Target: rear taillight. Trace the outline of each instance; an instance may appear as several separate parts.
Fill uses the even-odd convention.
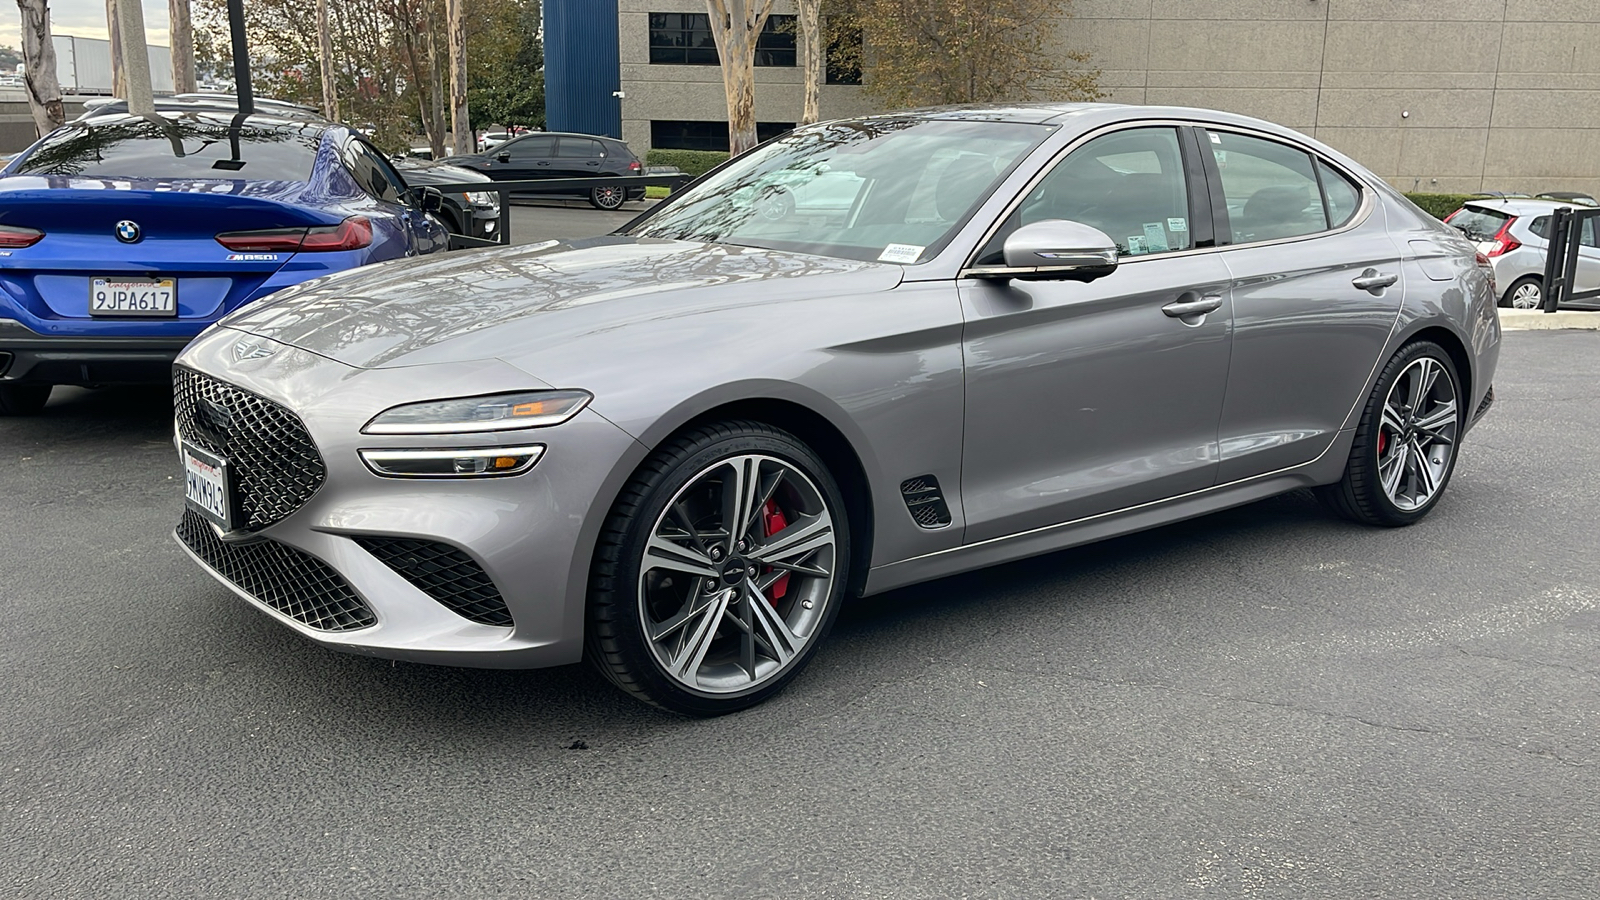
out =
[[[36,243],[44,237],[44,233],[38,230],[16,226],[0,225],[0,249],[19,249],[29,247]]]
[[[1486,256],[1493,258],[1516,249],[1523,245],[1509,235],[1509,228],[1518,218],[1512,217],[1506,220],[1502,226],[1491,239],[1491,245],[1486,252]]]
[[[308,228],[274,229],[217,234],[216,241],[228,249],[241,252],[328,252],[360,249],[370,245],[372,237],[372,225],[366,217],[356,216],[346,219],[338,225]]]
[[[1482,252],[1475,253],[1475,262],[1478,267],[1484,270],[1490,285],[1491,293],[1498,297],[1498,292],[1497,283],[1493,266],[1489,257]]]
[[[642,167],[641,163],[636,159],[630,162],[629,166],[630,172],[637,173],[641,171]]]

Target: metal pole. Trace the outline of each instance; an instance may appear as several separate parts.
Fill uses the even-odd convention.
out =
[[[116,5],[124,71],[126,76],[128,109],[134,115],[153,116],[155,112],[142,6],[138,0],[119,0]]]
[[[232,40],[232,48],[236,94],[238,109],[241,114],[248,115],[254,113],[254,105],[244,17],[243,0],[227,0],[228,17]]]

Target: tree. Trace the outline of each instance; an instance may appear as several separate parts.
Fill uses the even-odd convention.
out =
[[[0,70],[9,73],[16,70],[17,65],[25,63],[23,57],[19,51],[9,45],[0,45]]]
[[[706,0],[710,27],[718,51],[729,117],[729,141],[731,154],[737,155],[758,144],[754,106],[754,57],[756,40],[765,26],[773,5],[773,0]]]
[[[316,0],[316,24],[318,39],[318,50],[319,70],[322,92],[322,104],[325,116],[337,121],[341,118],[333,62],[334,57],[328,10],[328,0]]]
[[[41,135],[65,123],[64,113],[49,20],[48,0],[16,0],[21,16],[20,26],[26,89],[37,132]]]
[[[463,0],[446,0],[446,22],[450,77],[450,104],[453,153],[459,155],[475,152],[475,136],[472,129],[467,94],[467,70],[464,10]]]
[[[168,0],[171,62],[174,90],[177,94],[197,91],[195,42],[190,13],[190,0]]]
[[[812,124],[820,119],[820,90],[824,77],[824,48],[822,44],[821,14],[822,0],[796,0],[801,63],[803,80],[803,97],[802,114],[798,124]]]
[[[502,11],[504,20],[496,30],[499,41],[489,41],[487,34],[476,43],[481,50],[474,54],[473,66],[469,73],[470,92],[469,97],[474,127],[492,123],[543,128],[545,124],[544,58],[540,29],[540,6],[537,0],[513,0]],[[496,60],[495,65],[484,65],[482,58],[486,55]]]
[[[889,107],[1044,99],[1095,100],[1105,96],[1099,89],[1099,69],[1088,68],[1090,54],[1080,51],[1056,51],[1049,45],[1052,22],[1070,14],[1069,4],[1061,0],[834,0],[838,9],[830,10],[829,29],[861,29],[866,38],[864,90]]]

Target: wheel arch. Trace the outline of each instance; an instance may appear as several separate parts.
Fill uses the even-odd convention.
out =
[[[1434,324],[1421,328],[1405,337],[1397,346],[1389,358],[1411,344],[1421,341],[1430,341],[1442,347],[1450,357],[1462,382],[1460,395],[1468,399],[1469,407],[1474,397],[1475,374],[1473,358],[1460,336],[1450,329],[1441,325]],[[1467,410],[1470,418],[1471,408]]]

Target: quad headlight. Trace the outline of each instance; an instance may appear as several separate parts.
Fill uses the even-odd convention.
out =
[[[570,420],[590,402],[592,395],[583,390],[541,390],[422,402],[393,407],[377,415],[363,427],[362,433],[380,435],[455,434],[483,433],[557,425]]]

